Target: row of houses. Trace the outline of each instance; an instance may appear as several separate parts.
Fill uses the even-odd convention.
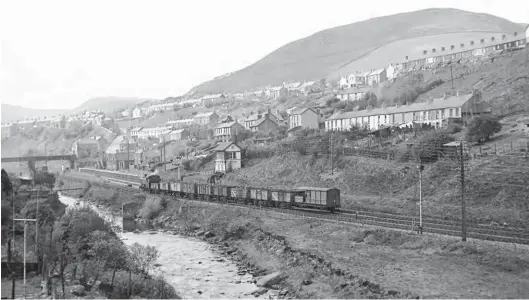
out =
[[[478,41],[473,41],[463,42],[458,45],[441,46],[440,48],[427,49],[422,50],[422,55],[416,56],[405,56],[401,62],[391,64],[387,67],[368,71],[357,71],[345,76],[341,76],[338,82],[339,88],[343,90],[338,93],[338,98],[343,100],[358,101],[367,92],[368,87],[394,79],[403,71],[412,71],[418,69],[425,68],[440,63],[447,63],[464,58],[486,56],[492,53],[511,49],[524,48],[527,42],[527,38],[514,32],[512,35],[502,34],[501,37],[497,36],[490,36],[487,38],[483,38]]]
[[[459,43],[459,45],[453,44],[430,49],[426,49],[422,50],[422,54],[414,56],[405,56],[399,64],[403,70],[411,70],[416,69],[420,66],[427,66],[442,62],[450,62],[464,58],[486,56],[494,53],[498,53],[507,50],[525,48],[528,40],[524,35],[515,32],[512,34],[501,34],[501,36],[497,34],[482,38],[478,41],[473,40]],[[526,28],[526,35],[528,34]]]
[[[386,107],[356,111],[345,112],[341,111],[328,118],[325,122],[325,130],[330,131],[345,131],[354,127],[365,128],[371,130],[377,130],[384,127],[410,125],[414,123],[424,123],[438,127],[443,126],[451,120],[460,120],[464,121],[472,116],[491,113],[491,109],[490,105],[482,100],[481,92],[477,92],[461,95],[457,91],[457,94],[452,96],[445,96],[441,98],[431,99],[423,103],[415,103],[408,105]]]

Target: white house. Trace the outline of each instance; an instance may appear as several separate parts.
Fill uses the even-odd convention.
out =
[[[132,117],[135,118],[140,118],[142,115],[142,111],[139,107],[135,107],[132,112]]]
[[[302,108],[292,112],[292,113],[289,117],[289,129],[292,129],[296,127],[306,128],[319,129],[319,118],[318,114],[314,109],[310,108]]]
[[[529,25],[528,25],[525,30],[525,33],[526,43],[529,44]]]

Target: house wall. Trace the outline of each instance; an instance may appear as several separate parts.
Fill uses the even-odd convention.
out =
[[[276,123],[269,119],[267,119],[257,126],[257,131],[261,131],[264,132],[269,131],[273,131],[277,130],[278,126]]]
[[[307,110],[302,114],[301,115],[301,126],[304,128],[318,129],[319,127],[318,118],[318,114],[315,112],[311,110]]]

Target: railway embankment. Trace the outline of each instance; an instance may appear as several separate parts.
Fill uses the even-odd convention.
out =
[[[504,246],[478,241],[462,243],[458,238],[423,236],[403,231],[386,230],[352,224],[335,223],[251,208],[237,207],[142,194],[125,188],[103,187],[95,184],[84,191],[85,199],[118,209],[126,202],[125,213],[135,218],[142,218],[162,230],[169,230],[184,234],[197,236],[218,246],[221,252],[238,262],[240,270],[254,274],[257,280],[272,280],[262,288],[276,290],[281,297],[308,298],[327,298],[331,297],[348,298],[412,298],[416,297],[457,298],[484,297],[527,298],[529,294],[529,250],[523,246]]]

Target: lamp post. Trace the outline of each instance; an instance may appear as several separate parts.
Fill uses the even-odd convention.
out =
[[[422,172],[424,169],[424,165],[423,167],[422,162],[420,159],[419,164],[417,167],[419,171],[419,230],[422,235],[423,230],[422,213]]]
[[[24,223],[24,241],[23,260],[24,269],[23,272],[24,294],[24,298],[26,298],[27,285],[26,284],[26,252],[27,240],[26,236],[27,230],[27,222],[37,222],[37,219],[14,219],[14,221],[23,221]]]

